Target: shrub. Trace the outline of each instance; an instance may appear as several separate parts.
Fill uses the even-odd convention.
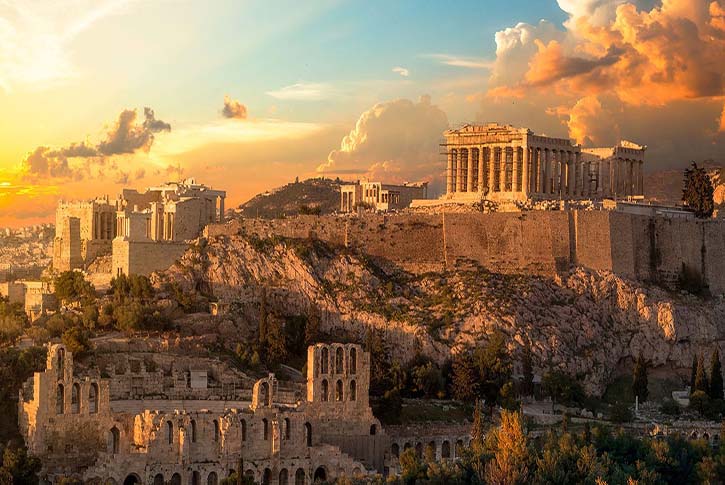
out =
[[[679,405],[672,399],[664,400],[659,409],[662,413],[667,415],[676,416],[681,413],[681,409]]]

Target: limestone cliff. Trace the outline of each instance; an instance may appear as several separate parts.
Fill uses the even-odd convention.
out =
[[[706,299],[628,281],[612,274],[573,268],[564,276],[549,278],[539,276],[495,274],[472,263],[460,262],[454,270],[413,275],[396,266],[314,240],[274,238],[265,239],[242,235],[210,237],[190,249],[175,266],[156,278],[176,281],[187,291],[202,289],[236,310],[242,313],[255,306],[264,286],[271,310],[282,316],[314,313],[320,316],[322,330],[360,338],[370,326],[384,329],[398,360],[410,359],[419,351],[441,362],[462,347],[484,340],[497,329],[510,336],[511,349],[516,356],[525,340],[529,338],[539,367],[557,366],[581,378],[590,392],[602,392],[619,365],[627,364],[641,354],[655,366],[684,370],[689,367],[694,352],[710,352],[716,344],[724,352],[725,305],[721,299]]]

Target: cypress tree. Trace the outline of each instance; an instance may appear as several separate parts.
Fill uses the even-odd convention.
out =
[[[474,411],[472,428],[471,431],[471,440],[470,445],[473,451],[478,455],[483,455],[484,450],[486,431],[484,416],[482,412],[482,405],[480,400],[476,400]]]
[[[522,372],[523,376],[522,385],[522,394],[525,396],[531,396],[533,393],[533,382],[534,378],[533,371],[532,359],[530,342],[527,341],[524,350],[522,360]]]
[[[260,354],[264,354],[266,350],[268,322],[267,303],[266,287],[262,287],[262,291],[260,301],[260,315],[258,331],[258,345],[257,347]]]
[[[697,363],[697,367],[695,379],[695,391],[702,391],[709,394],[709,385],[707,375],[704,366],[704,358],[700,357]]]
[[[697,355],[693,355],[692,365],[691,369],[690,386],[690,393],[692,394],[695,390],[695,384],[697,369],[698,359]]]
[[[634,369],[633,382],[632,386],[634,395],[638,397],[640,402],[646,402],[648,395],[648,386],[647,367],[645,359],[640,355],[636,361]]]
[[[710,381],[709,394],[712,399],[723,399],[723,379],[718,347],[716,348],[712,354],[710,372]]]
[[[682,198],[683,202],[694,210],[696,217],[701,218],[707,218],[711,217],[714,209],[714,191],[711,180],[705,169],[700,167],[693,161],[691,167],[685,170],[684,175]]]

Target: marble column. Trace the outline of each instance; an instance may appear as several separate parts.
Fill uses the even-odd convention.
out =
[[[456,192],[462,192],[462,158],[459,151],[457,150],[454,155],[455,159],[456,171],[456,178],[455,187]]]
[[[567,151],[567,194],[571,197],[575,196],[576,177],[576,173],[574,161],[574,155],[572,151]]]
[[[488,168],[488,181],[489,193],[493,192],[498,189],[494,186],[495,179],[494,175],[495,173],[495,162],[494,164],[495,156],[495,149],[490,147],[485,151],[487,152]]]
[[[566,189],[567,181],[567,165],[566,152],[562,151],[558,151],[559,157],[559,168],[560,172],[559,177],[559,195],[564,199],[567,194],[567,187]]]
[[[506,151],[505,147],[499,147],[499,163],[500,167],[499,174],[499,190],[502,192],[506,191]]]
[[[523,172],[522,175],[522,191],[526,194],[531,193],[529,184],[530,176],[530,152],[529,147],[524,147],[522,152],[523,158],[522,168]]]
[[[478,188],[477,186],[479,192],[483,192],[484,188],[484,180],[486,176],[484,169],[484,152],[483,147],[479,146],[478,149]]]
[[[466,157],[467,175],[466,192],[473,192],[473,156],[472,149],[469,147],[466,151],[467,156]]]
[[[450,194],[450,193],[454,192],[453,179],[453,169],[454,153],[451,149],[448,153],[447,176],[447,187],[446,191]]]
[[[518,171],[519,151],[519,147],[514,146],[512,150],[512,192],[516,192],[520,191],[520,187],[518,185]]]
[[[542,194],[549,194],[551,187],[550,181],[551,177],[550,152],[548,148],[543,148],[543,162],[544,168],[543,172],[544,174],[544,178],[542,186]]]

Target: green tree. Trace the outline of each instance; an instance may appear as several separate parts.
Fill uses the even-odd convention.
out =
[[[580,404],[584,401],[585,395],[583,388],[579,382],[564,372],[556,370],[550,370],[542,377],[542,387],[545,393],[552,398],[554,403],[560,403],[569,405],[574,404]]]
[[[698,356],[695,354],[693,357],[691,368],[690,383],[690,394],[692,394],[695,390],[695,382],[697,373],[698,361]]]
[[[465,402],[473,400],[477,394],[478,390],[478,385],[476,377],[476,372],[473,359],[471,352],[464,350],[455,357],[452,364],[453,374],[451,385],[451,392],[454,398]]]
[[[2,470],[7,471],[12,478],[12,484],[17,485],[34,485],[38,483],[37,473],[41,470],[41,465],[40,460],[28,454],[25,447],[16,447],[12,446],[5,449],[3,455]]]
[[[684,175],[682,198],[684,204],[693,209],[697,218],[707,218],[711,217],[714,209],[714,191],[711,180],[705,169],[700,167],[693,161],[691,167],[685,170]]]
[[[58,301],[67,304],[77,304],[83,301],[94,301],[96,296],[95,289],[91,283],[85,280],[84,275],[78,271],[64,271],[54,279],[54,291]]]
[[[718,348],[716,348],[712,354],[711,359],[710,373],[709,394],[712,399],[723,399],[723,380],[722,371]]]
[[[86,330],[77,326],[75,326],[70,328],[63,333],[61,338],[62,342],[70,352],[79,357],[90,349],[90,345],[89,336],[89,332]]]
[[[485,346],[477,348],[474,354],[474,361],[478,370],[479,390],[480,395],[485,399],[487,405],[492,410],[495,403],[500,402],[500,393],[503,386],[510,381],[512,369],[510,357],[506,344],[506,336],[501,332],[494,332]]]
[[[399,461],[401,468],[401,478],[405,484],[415,484],[420,479],[424,479],[426,476],[426,468],[418,456],[415,449],[411,447],[404,451],[400,454]]]
[[[647,365],[645,360],[641,354],[636,360],[634,368],[632,388],[634,395],[638,398],[640,402],[645,402],[648,397],[648,386]]]
[[[521,413],[503,410],[501,414],[501,423],[499,428],[494,431],[494,455],[492,459],[486,466],[486,480],[488,484],[513,485],[526,483],[529,473],[529,459],[527,438],[524,429]]]
[[[264,355],[266,356],[268,362],[275,366],[283,362],[287,356],[287,348],[286,335],[284,330],[283,323],[280,319],[276,318],[267,318],[266,342]]]
[[[697,368],[695,378],[695,382],[694,391],[701,391],[707,393],[709,392],[709,384],[707,375],[705,369],[704,363],[704,359],[701,355],[697,363]]]
[[[0,343],[7,342],[13,343],[17,338],[23,334],[23,330],[28,324],[28,318],[21,303],[10,303],[8,299],[0,296]]]
[[[267,302],[266,287],[262,287],[262,290],[260,300],[260,312],[258,330],[258,350],[261,355],[264,355],[265,349],[267,342],[268,317]]]
[[[474,410],[472,427],[471,432],[471,439],[470,446],[473,452],[478,455],[484,454],[485,450],[486,429],[485,418],[482,411],[482,405],[480,401],[476,399]]]

